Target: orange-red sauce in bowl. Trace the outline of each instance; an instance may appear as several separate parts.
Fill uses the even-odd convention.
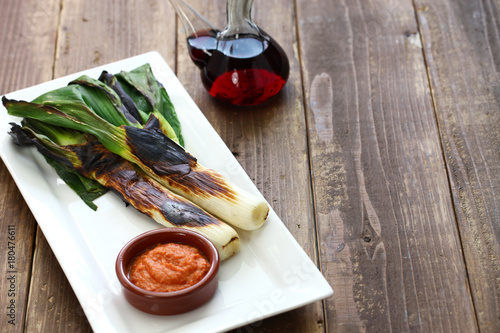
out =
[[[189,287],[201,281],[208,272],[210,268],[210,263],[202,253],[196,248],[189,245],[174,243],[167,243],[165,244],[160,244],[146,251],[138,256],[132,263],[129,274],[130,281],[135,285],[146,290],[158,292],[169,292],[181,290]]]

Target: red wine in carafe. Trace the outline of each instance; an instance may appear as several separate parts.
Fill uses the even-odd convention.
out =
[[[235,38],[217,40],[217,31],[207,31],[188,38],[188,49],[192,60],[201,70],[201,80],[211,96],[234,105],[254,105],[262,103],[279,92],[287,81],[289,73],[289,63],[283,50],[271,37],[263,38],[252,34],[244,35],[239,35]]]
[[[205,31],[197,32],[196,36],[192,36],[187,39],[188,50],[191,60],[201,69],[205,67],[213,52],[217,46],[217,30],[209,30]]]

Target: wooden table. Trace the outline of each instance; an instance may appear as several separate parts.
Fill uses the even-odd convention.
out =
[[[283,46],[291,61],[291,76],[284,91],[269,103],[243,111],[211,100],[199,82],[199,71],[188,58],[183,34],[168,0],[85,0],[4,0],[0,12],[0,95],[82,70],[157,49],[177,74],[182,83],[301,246],[319,267],[335,291],[332,297],[242,328],[239,332],[413,332],[499,332],[500,326],[500,1],[496,0],[255,0],[252,18]],[[2,161],[0,164],[0,233],[2,237],[0,287],[2,332],[79,332],[92,330],[64,274]],[[10,282],[8,272],[8,232],[15,234],[15,326],[7,323]],[[225,22],[225,1],[189,0],[196,9],[221,28]]]

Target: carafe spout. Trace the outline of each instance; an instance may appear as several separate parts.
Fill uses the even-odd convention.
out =
[[[201,33],[201,35],[205,35],[207,31],[218,31],[212,24],[189,5],[185,1],[181,0],[169,0],[171,4],[175,10],[178,17],[183,28],[183,32],[185,33],[186,37],[198,37]]]

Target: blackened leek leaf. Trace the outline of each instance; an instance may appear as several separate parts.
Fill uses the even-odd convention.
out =
[[[51,91],[36,98],[32,103],[52,107],[81,121],[82,125],[91,125],[90,127],[95,127],[93,131],[89,126],[85,129],[76,126],[76,124],[60,123],[52,119],[48,120],[50,116],[50,110],[48,116],[41,119],[37,119],[57,125],[63,126],[91,133],[99,137],[95,132],[100,130],[109,131],[111,127],[116,127],[115,133],[119,132],[119,126],[125,125],[132,126],[141,126],[133,117],[129,116],[136,123],[131,123],[126,116],[127,112],[121,103],[116,101],[118,97],[114,91],[99,81],[83,76],[68,86]],[[159,128],[175,142],[179,143],[177,136],[170,125],[156,109],[153,109],[153,113],[149,116],[158,118],[159,122]],[[19,116],[26,117],[36,117],[27,114],[23,116],[19,114]],[[106,146],[113,151],[116,152],[107,145]]]
[[[141,114],[137,106],[134,101],[125,91],[120,83],[115,76],[111,74],[106,71],[103,71],[98,79],[103,82],[115,92],[118,96],[120,100],[127,109],[132,116],[138,121],[142,123],[144,122],[144,118]]]
[[[111,85],[110,87],[121,94],[124,94],[122,99],[129,100],[129,103],[132,103],[137,106],[138,111],[144,123],[150,121],[151,117],[155,117],[157,121],[157,127],[166,135],[182,146],[184,145],[179,123],[176,114],[166,113],[164,114],[169,116],[171,120],[169,122],[162,113],[154,107],[155,101],[151,100],[149,96],[144,96],[141,91],[138,90],[130,84],[132,80],[128,81],[120,79],[116,76],[111,77],[106,74],[102,74],[100,79]],[[171,121],[175,126],[174,128],[171,124]],[[128,75],[128,73],[124,73],[124,75]],[[168,94],[167,99],[169,100]]]
[[[125,125],[139,125],[140,123],[129,111],[124,105],[118,95],[110,88],[102,82],[84,75],[68,84],[77,84],[82,93],[82,98],[86,103],[95,113],[109,122],[116,126]]]
[[[82,200],[86,204],[93,210],[97,210],[97,205],[95,205],[93,201],[101,196],[106,193],[108,189],[97,182],[93,180],[83,177],[72,169],[66,166],[55,160],[45,156],[46,161],[50,164],[61,178]]]
[[[116,75],[122,86],[125,89],[129,92],[130,97],[136,100],[136,104],[148,109],[148,107],[145,102],[146,101],[164,117],[173,129],[181,145],[184,146],[184,143],[181,131],[181,126],[176,113],[175,109],[167,92],[161,83],[154,77],[150,64],[145,64],[129,72],[122,72]],[[133,92],[134,88],[136,92]]]
[[[101,138],[95,131],[101,131],[103,136],[110,136],[106,133],[113,126],[117,129],[114,134],[120,136],[118,127],[122,125],[135,126],[141,126],[134,118],[130,116],[135,123],[131,123],[126,116],[128,113],[120,102],[115,99],[118,97],[114,91],[101,82],[87,77],[83,76],[72,83],[78,82],[81,84],[74,84],[45,93],[31,102],[56,109],[52,111],[45,109],[47,116],[22,114],[15,114],[22,117],[38,117],[39,120],[51,123],[55,125],[67,127],[91,133]],[[160,129],[173,140],[178,143],[180,143],[175,132],[170,125],[155,108],[152,115],[159,119]],[[57,114],[57,110],[70,116],[73,123],[71,124],[66,120],[63,124],[61,117],[52,117],[51,114]],[[112,149],[105,143],[108,148],[115,152],[117,151]],[[80,124],[74,121],[78,120]],[[63,116],[59,112],[59,116]]]
[[[114,126],[94,113],[84,102],[80,91],[77,86],[71,85],[47,93],[35,99],[33,103],[22,101],[10,100],[3,96],[2,101],[9,114],[24,118],[34,119],[54,125],[68,128],[95,135],[108,149],[123,156],[128,159],[132,160],[136,159],[127,148],[125,141],[125,132],[123,128]]]
[[[146,98],[143,94],[131,85],[122,77],[114,76],[115,80],[119,83],[125,93],[129,96],[140,111],[146,114],[150,114],[153,110],[153,106]]]
[[[156,118],[158,124],[157,128],[160,130],[167,136],[173,140],[178,144],[181,145],[184,143],[179,140],[182,140],[182,137],[179,138],[174,130],[170,124],[163,116],[158,110],[154,109],[152,113],[151,112],[148,121],[152,117]]]
[[[51,165],[64,182],[81,198],[84,203],[88,205],[91,209],[96,210],[97,208],[93,201],[108,191],[106,187],[94,180],[89,179],[82,176],[73,169],[48,156],[44,155],[45,159],[49,165]],[[29,146],[33,145],[33,139],[27,136],[20,126],[14,123],[11,123],[11,130],[9,133],[13,138],[14,143],[21,146]],[[58,129],[50,128],[52,126],[42,126],[44,125],[38,127],[50,131],[50,133],[47,132],[47,138],[52,135],[53,138]],[[64,129],[60,129],[62,134],[66,138],[68,130]],[[78,133],[73,133],[71,137],[79,137]],[[35,124],[32,121],[30,125]],[[63,139],[62,141],[67,141],[69,140]]]
[[[108,149],[112,152],[121,156],[131,162],[137,164],[146,171],[153,173],[150,167],[144,164],[133,152],[133,147],[129,147],[130,142],[127,139],[126,128],[129,130],[136,127],[130,126],[125,126],[117,127],[98,116],[90,109],[86,105],[83,101],[80,90],[74,86],[69,86],[48,93],[39,97],[34,101],[45,103],[44,105],[21,101],[9,100],[3,96],[2,101],[9,114],[30,119],[34,119],[54,125],[68,128],[91,134],[97,137],[100,142]],[[146,135],[156,133],[157,137],[168,138],[161,131],[153,132],[149,130],[135,128]],[[149,141],[151,150],[154,148],[154,143]],[[141,144],[139,137],[134,143]],[[181,147],[171,140],[170,140],[174,146]],[[156,147],[156,152],[163,148]],[[63,98],[68,98],[68,101],[64,102]]]
[[[90,135],[86,135],[86,141],[80,144],[64,146],[59,146],[45,136],[41,136],[25,126],[22,130],[18,125],[12,123],[12,132],[16,132],[18,136],[24,135],[30,139],[18,138],[24,142],[30,142],[47,158],[54,161],[58,167],[66,166],[76,171],[82,176],[96,181],[120,196],[126,203],[163,225],[169,227],[178,227],[193,230],[205,236],[214,243],[219,252],[221,259],[225,260],[238,251],[239,247],[239,237],[235,230],[223,222],[203,210],[188,200],[171,192],[135,168],[134,165],[106,149],[97,139]]]

